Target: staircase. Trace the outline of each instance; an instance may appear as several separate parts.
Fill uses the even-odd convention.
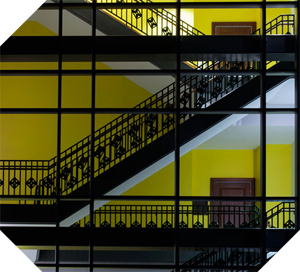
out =
[[[174,127],[175,123],[173,114],[123,114],[94,133],[94,158],[91,158],[90,135],[61,153],[60,170],[60,194],[72,196],[88,196],[91,177],[90,160],[94,160],[95,169],[92,174],[95,184],[94,188],[98,195],[106,194],[157,161],[171,153],[174,149]],[[253,75],[242,76],[234,75],[226,76],[203,75],[199,76],[185,76],[180,79],[180,105],[183,110],[193,109],[238,108],[242,108],[259,97],[259,79]],[[2,196],[27,196],[54,197],[56,193],[56,173],[57,157],[48,160],[36,160],[32,161],[20,160],[6,160],[0,161],[0,192]],[[185,144],[229,116],[225,114],[215,115],[207,115],[205,121],[195,114],[181,114],[180,119],[182,130],[180,141],[181,146]],[[173,109],[175,104],[175,84],[174,82],[135,107],[135,109]],[[206,62],[196,63],[190,60],[189,65],[200,70],[225,70],[236,71],[255,70],[259,69],[259,62]],[[152,30],[161,27],[157,35],[171,36],[175,32],[158,21],[158,16],[162,22],[174,23],[174,16],[165,11],[153,9],[151,17],[147,17],[147,22]],[[282,15],[271,21],[267,33],[278,31],[293,33],[293,15]],[[37,210],[46,209],[51,210],[55,200],[41,200],[37,201],[19,200],[18,204],[36,204],[29,207]],[[64,219],[88,204],[84,202],[74,204],[75,203],[60,203],[67,209],[63,209],[60,220]],[[10,222],[14,219],[7,214],[14,214],[13,209],[21,210],[27,208],[11,205],[2,205],[2,222]],[[137,24],[130,23],[130,29],[138,30],[145,35],[149,35],[138,21],[141,17],[139,11],[131,10]],[[288,79],[288,76],[280,76],[267,78],[267,89],[269,90]],[[181,21],[182,35],[203,35],[203,33]],[[270,70],[282,70],[290,67],[289,63],[273,63],[269,63]],[[104,12],[119,18],[113,10],[108,10]],[[49,216],[44,222],[53,222],[53,217]]]
[[[266,227],[269,228],[278,228],[291,229],[295,229],[295,203],[291,202],[281,202],[279,204],[267,211],[266,219],[267,223]],[[258,217],[252,221],[246,226],[251,228],[255,227],[259,227],[260,223],[260,217]]]

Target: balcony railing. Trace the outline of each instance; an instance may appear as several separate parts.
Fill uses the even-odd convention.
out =
[[[106,228],[174,228],[174,213],[175,215],[174,205],[104,205],[95,211],[93,220],[95,227]],[[214,205],[203,206],[199,205],[179,205],[179,228],[192,228],[197,229],[206,228],[210,228],[214,229],[219,228],[243,228],[250,222],[256,219],[259,215],[259,209],[256,205],[250,206]],[[88,216],[78,222],[74,226],[89,226],[89,216]]]
[[[294,35],[295,34],[295,30],[294,15],[292,14],[282,14],[266,24],[266,34],[271,35],[281,35],[290,34]],[[251,34],[260,35],[261,33],[261,29],[257,29],[256,31]]]
[[[295,229],[295,213],[296,209],[295,207],[295,203],[291,202],[281,202],[279,204],[267,211],[267,223],[266,227],[269,228],[278,228],[291,229]],[[258,227],[260,224],[260,217],[257,217],[255,220],[251,221],[248,225],[248,227]]]
[[[179,205],[179,228],[186,228],[201,229],[206,228],[211,229],[228,228],[226,229],[237,228],[259,228],[260,216],[260,210],[258,206],[254,205]],[[97,209],[93,214],[93,220],[95,227],[100,228],[174,228],[175,213],[175,209],[174,205],[105,205]],[[268,227],[273,228],[295,229],[294,221],[295,203],[285,203],[283,202],[267,211]],[[73,227],[89,227],[89,216],[85,217],[71,226]]]

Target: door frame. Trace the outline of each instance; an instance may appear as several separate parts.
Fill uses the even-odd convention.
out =
[[[218,196],[216,195],[215,194],[215,186],[216,182],[229,183],[229,182],[244,183],[250,183],[250,196],[253,197],[255,196],[255,178],[211,178],[210,183],[210,196]]]
[[[216,195],[215,186],[218,183],[222,183],[227,184],[225,183],[230,183],[234,182],[235,183],[246,184],[250,184],[250,197],[254,197],[255,195],[255,178],[211,178],[210,183],[210,196],[219,196],[221,195]],[[211,201],[210,205],[221,205],[221,202],[223,201]],[[245,199],[245,202],[249,202],[248,206],[249,205],[253,205],[256,203],[253,201],[246,201]],[[220,217],[220,221],[217,223],[221,226],[222,226],[224,222],[223,222],[221,218]],[[212,217],[210,218],[210,222],[214,221],[216,219]]]
[[[232,27],[233,29],[237,27],[247,27],[251,28],[251,32],[250,34],[255,31],[256,31],[256,22],[212,22],[212,35],[216,35],[217,31],[216,28],[219,27]],[[229,34],[232,35],[238,35],[236,34]]]

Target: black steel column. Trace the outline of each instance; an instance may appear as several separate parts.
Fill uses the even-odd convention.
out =
[[[295,163],[294,167],[295,171],[295,195],[296,199],[295,208],[296,209],[295,218],[296,230],[299,231],[300,229],[300,222],[299,218],[300,214],[300,181],[299,177],[300,149],[300,139],[299,141],[300,133],[300,77],[300,55],[299,51],[300,45],[300,28],[299,30],[300,20],[299,16],[300,14],[300,4],[299,0],[297,2],[296,13],[295,30],[296,39],[295,66],[296,70],[295,77],[295,108],[296,106],[295,120]]]
[[[58,28],[59,26],[58,33],[59,37],[58,66],[58,92],[57,111],[58,109],[57,116],[57,152],[56,175],[56,230],[56,238],[55,257],[55,261],[56,271],[59,271],[59,251],[60,253],[59,246],[60,220],[59,212],[60,206],[60,175],[61,155],[60,157],[61,151],[61,109],[62,87],[62,47],[63,25],[63,13],[62,0],[59,0],[59,15]]]
[[[175,98],[176,103],[175,126],[175,151],[174,155],[175,165],[175,204],[174,202],[175,207],[175,211],[174,220],[175,224],[174,241],[174,260],[176,271],[179,271],[179,211],[180,187],[180,76],[181,72],[180,67],[181,67],[180,48],[180,11],[181,13],[180,4],[180,0],[177,0],[176,21],[176,68],[175,83],[176,89]]]
[[[261,232],[260,263],[262,267],[266,262],[266,44],[267,40],[266,33],[266,0],[263,0],[261,12],[261,63],[260,86],[261,112],[260,119],[261,122],[260,139],[260,191],[262,199],[261,206],[261,215],[260,226]]]
[[[95,100],[96,78],[96,71],[95,73],[96,67],[96,8],[97,0],[93,0],[92,13],[92,67],[91,90],[91,107],[92,111],[91,116],[91,135],[90,140],[91,138],[90,147],[90,166],[91,164],[90,173],[90,189],[89,193],[90,197],[90,207],[89,212],[90,216],[89,225],[90,233],[89,239],[90,237],[89,259],[90,271],[93,271],[94,254],[93,243],[94,221],[93,219],[94,205],[93,187],[94,179],[94,150],[95,142],[94,144],[95,138]]]

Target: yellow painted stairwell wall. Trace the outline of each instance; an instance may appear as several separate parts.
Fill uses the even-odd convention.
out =
[[[1,128],[0,147],[0,160],[48,160],[56,156],[57,144],[57,116],[54,114],[2,114],[0,117]],[[0,104],[1,108],[57,108],[58,83],[56,76],[2,76],[0,84],[1,93]],[[96,107],[115,107],[132,108],[152,95],[146,90],[123,76],[96,76]],[[62,108],[89,108],[91,104],[91,77],[87,76],[63,76],[62,81]],[[90,116],[87,114],[63,114],[62,119],[61,150],[63,151],[90,134]],[[19,36],[55,36],[55,34],[37,22],[25,22],[14,35]],[[26,69],[48,70],[57,69],[57,63],[50,63],[28,62],[24,63],[8,62],[1,62],[1,69]],[[105,125],[119,115],[111,114],[97,114],[95,127],[97,129]],[[68,63],[64,62],[63,69],[90,69],[92,64],[79,62]],[[111,69],[102,63],[98,62],[97,69]]]
[[[259,9],[200,9],[194,9],[194,27],[195,27],[207,35],[212,35],[212,22],[256,22],[257,29],[260,28],[261,14]],[[267,23],[282,14],[291,14],[291,8],[268,8],[267,11],[267,16],[266,21]]]
[[[255,178],[255,195],[260,197],[260,148],[253,150],[203,150],[195,149],[180,158],[180,195],[185,196],[210,196],[210,178]],[[291,196],[291,145],[267,145],[267,188],[268,196]],[[143,181],[126,192],[124,195],[174,195],[174,162]],[[151,205],[162,204],[162,202],[144,202],[135,202],[135,204]],[[114,202],[109,203],[113,205],[120,205],[125,202]],[[269,203],[268,208],[274,207],[274,203]],[[133,204],[133,202],[126,202],[126,204]],[[183,204],[190,204],[190,201]],[[165,203],[171,204],[169,201]]]
[[[266,196],[294,196],[291,194],[292,190],[292,151],[292,145],[267,145],[266,148]],[[256,195],[260,196],[260,157],[260,146],[254,151],[255,157],[255,161],[254,176],[256,180]],[[280,203],[278,202],[267,202],[266,209],[268,210]],[[259,206],[259,203],[256,204]]]

